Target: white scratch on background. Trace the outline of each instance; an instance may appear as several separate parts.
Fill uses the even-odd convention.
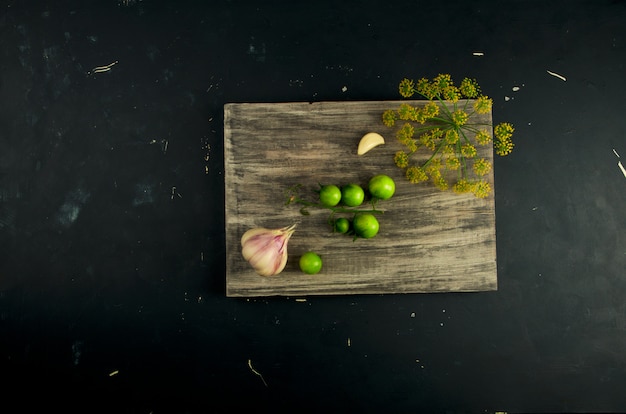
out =
[[[484,53],[482,52],[473,52],[473,54],[472,52],[473,56],[484,56]]]
[[[251,359],[248,359],[248,365],[251,371],[262,380],[263,384],[267,387],[268,386],[267,383],[263,377],[261,373],[260,373],[255,369],[253,368]]]
[[[564,81],[566,81],[566,78],[563,76],[557,73],[553,72],[549,70],[547,70],[547,73]]]
[[[94,68],[89,72],[90,74],[101,73],[110,71],[112,67],[118,63],[118,61],[115,61],[111,63],[111,64],[103,66],[98,66]]]
[[[617,164],[620,169],[625,177],[626,177],[626,170],[621,162],[620,160]],[[618,159],[621,158],[617,151],[614,149],[612,149],[614,154],[615,154]]]
[[[171,190],[171,200],[173,200],[175,196],[179,196],[177,197],[182,198],[182,195],[175,189],[178,187],[174,186],[173,186]]]

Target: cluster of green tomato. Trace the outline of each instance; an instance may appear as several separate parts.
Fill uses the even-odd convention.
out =
[[[365,190],[361,185],[354,183],[350,183],[340,187],[336,185],[325,185],[321,187],[319,194],[320,203],[326,207],[335,207],[339,205],[351,208],[359,207],[364,203],[366,196]],[[334,219],[333,225],[335,233],[352,234],[357,237],[368,239],[373,237],[379,232],[379,222],[374,214],[365,211],[363,212],[356,212],[352,220],[342,217]],[[395,182],[389,176],[382,174],[374,176],[369,180],[367,188],[373,200],[386,200],[392,197],[395,192]]]
[[[345,207],[347,212],[353,212],[352,219],[341,217],[332,219],[333,232],[352,235],[356,238],[370,239],[378,234],[380,225],[378,220],[372,212],[352,210],[362,205],[366,199],[366,191],[360,184],[350,183],[340,187],[334,184],[322,185],[319,192],[319,201],[321,205],[334,211],[342,211],[341,207]],[[373,205],[378,200],[388,200],[395,194],[395,181],[390,177],[383,174],[372,176],[368,183],[367,188]],[[316,252],[308,252],[301,256],[299,264],[302,271],[309,274],[316,274],[321,270],[322,260]]]

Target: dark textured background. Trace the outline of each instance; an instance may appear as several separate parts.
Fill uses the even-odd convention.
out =
[[[626,411],[626,182],[613,149],[626,160],[625,118],[626,2],[622,0],[522,1],[205,1],[4,1],[0,5],[0,369],[3,402],[82,412],[225,412],[236,408],[344,412],[445,412],[450,413]],[[336,101],[397,99],[397,82],[404,77],[432,77],[442,72],[478,78],[485,93],[494,98],[494,122],[510,121],[516,126],[515,151],[495,164],[499,291],[490,293],[313,297],[302,303],[290,298],[232,299],[224,294],[223,105],[228,102]],[[110,72],[88,76],[91,68],[119,61]],[[566,82],[548,74],[548,70],[567,76]],[[251,371],[249,359],[268,385]]]

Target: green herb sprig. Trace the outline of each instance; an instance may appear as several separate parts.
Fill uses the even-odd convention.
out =
[[[394,154],[394,164],[404,170],[406,179],[415,184],[431,180],[439,190],[448,190],[450,186],[446,171],[456,171],[456,179],[451,188],[456,193],[472,193],[479,198],[487,197],[491,192],[491,184],[484,178],[492,169],[491,161],[477,157],[477,146],[488,146],[492,141],[496,154],[503,156],[510,154],[514,146],[512,139],[514,128],[512,124],[504,122],[494,127],[489,123],[474,122],[472,116],[476,114],[486,114],[491,111],[493,102],[491,98],[480,93],[480,87],[475,79],[464,78],[458,87],[454,84],[449,74],[440,74],[431,80],[423,78],[416,81],[405,78],[399,84],[399,93],[404,98],[410,98],[417,94],[428,101],[425,105],[415,106],[402,102],[397,109],[386,110],[382,115],[383,124],[390,127],[400,124],[396,132],[396,139],[406,147]],[[421,149],[427,150],[430,154],[426,161],[419,163],[411,162],[411,156]],[[493,127],[493,139],[488,127]]]

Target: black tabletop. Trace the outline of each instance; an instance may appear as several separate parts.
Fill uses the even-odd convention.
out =
[[[626,90],[626,2],[622,0],[404,1],[184,1],[120,0],[33,2],[4,0],[0,6],[0,362],[3,402],[80,412],[152,413],[226,412],[236,408],[312,412],[443,412],[452,413],[625,411],[626,407],[626,172],[619,167],[626,156],[624,97]],[[402,78],[431,78],[441,73],[476,79],[493,102],[493,121],[514,124],[514,153],[494,161],[498,287],[494,292],[305,297],[227,298],[225,292],[223,105],[232,102],[399,100],[398,83]]]

